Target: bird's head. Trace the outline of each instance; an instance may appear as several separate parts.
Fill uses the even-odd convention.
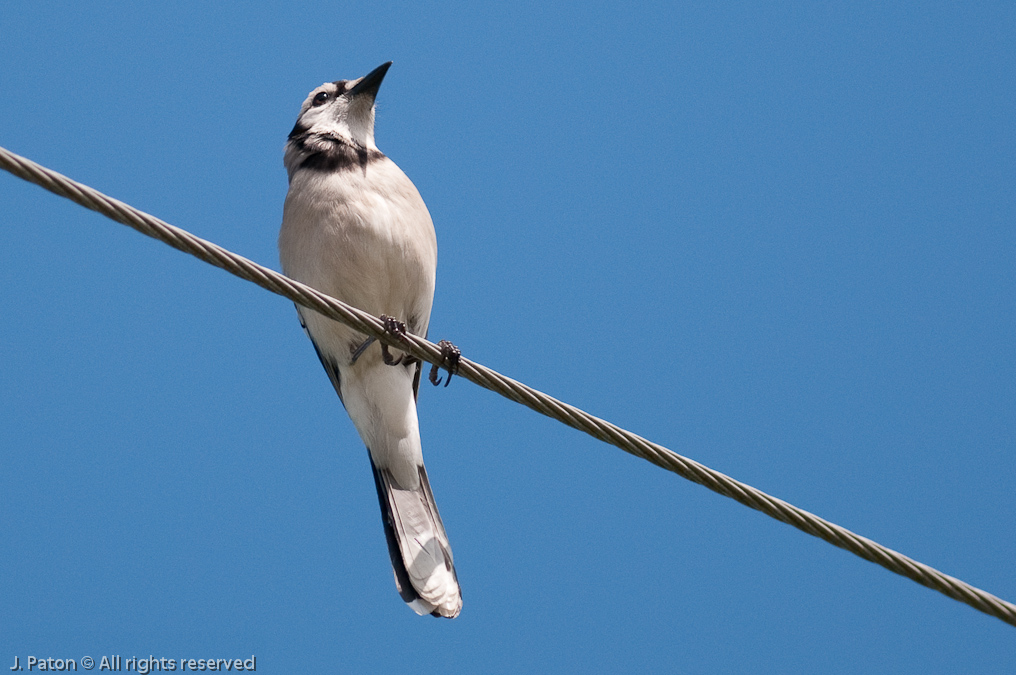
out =
[[[374,139],[375,99],[379,88],[392,62],[387,62],[360,79],[354,80],[341,80],[323,84],[312,91],[302,105],[299,116],[290,138],[307,133],[334,137],[361,149],[376,150]]]

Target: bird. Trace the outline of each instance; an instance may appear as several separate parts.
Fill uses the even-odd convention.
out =
[[[285,275],[380,318],[390,332],[427,336],[436,281],[437,243],[431,216],[417,188],[399,167],[376,147],[374,133],[376,94],[392,62],[385,63],[359,79],[326,82],[309,93],[285,145],[284,161],[289,182],[279,239],[280,261]],[[461,612],[462,596],[446,531],[438,511],[423,459],[416,403],[422,363],[405,353],[394,359],[385,345],[319,313],[297,306],[298,317],[352,422],[368,450],[396,584],[401,597],[417,614],[453,618]],[[448,361],[458,355],[452,344]],[[430,378],[435,385],[436,366]]]

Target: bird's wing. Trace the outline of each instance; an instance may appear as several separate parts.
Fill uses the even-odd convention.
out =
[[[336,362],[324,354],[311,334],[308,328],[300,307],[297,305],[296,307],[299,320],[304,331],[310,340],[320,361],[326,372],[336,392],[344,406],[345,406],[341,389],[341,376],[338,365]]]

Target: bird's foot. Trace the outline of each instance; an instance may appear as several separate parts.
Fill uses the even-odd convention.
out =
[[[461,351],[452,342],[445,340],[441,340],[438,344],[442,354],[442,362],[440,365],[444,367],[448,370],[448,375],[444,382],[444,386],[447,387],[453,376],[458,372],[461,355]],[[429,376],[429,381],[435,386],[441,385],[441,379],[439,375],[439,364],[433,364]]]
[[[382,314],[379,318],[384,325],[386,332],[400,339],[404,339],[406,335],[406,324],[392,317]],[[393,358],[389,350],[389,346],[381,342],[381,348],[383,361],[386,365],[393,366],[399,365],[403,360],[406,355],[402,355],[397,359]]]

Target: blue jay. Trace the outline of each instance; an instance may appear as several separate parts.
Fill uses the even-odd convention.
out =
[[[426,337],[434,294],[437,256],[436,237],[430,214],[415,186],[397,165],[376,148],[374,136],[375,97],[390,65],[389,61],[358,80],[328,82],[313,90],[304,102],[285,148],[284,162],[290,178],[279,241],[282,270],[288,276],[376,316],[382,316],[392,333],[404,330]],[[369,452],[397,588],[402,597],[416,613],[455,618],[463,604],[449,542],[439,515],[423,461],[416,402],[422,364],[405,354],[395,360],[385,346],[372,346],[374,340],[304,307],[297,312],[335,389]]]

